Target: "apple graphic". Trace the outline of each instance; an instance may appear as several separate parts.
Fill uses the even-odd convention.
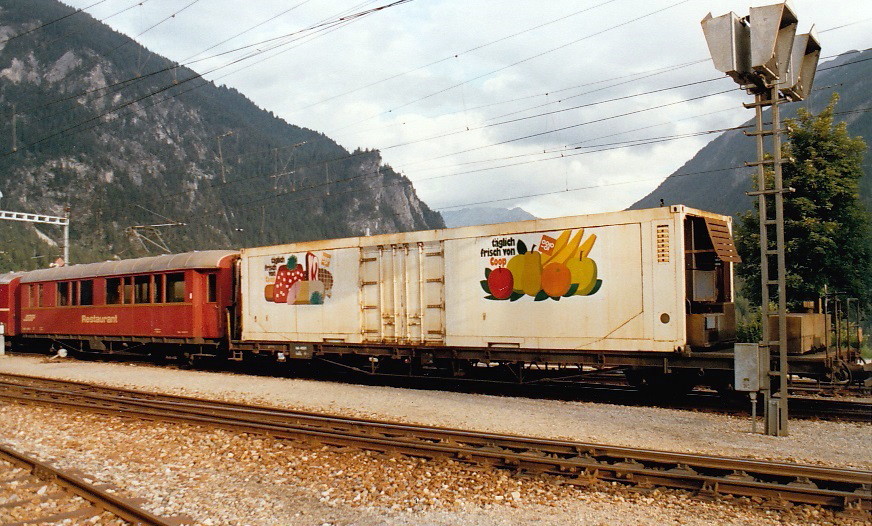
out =
[[[512,294],[514,283],[514,279],[511,271],[504,267],[500,267],[491,271],[487,278],[488,287],[492,296],[497,299],[508,299]]]

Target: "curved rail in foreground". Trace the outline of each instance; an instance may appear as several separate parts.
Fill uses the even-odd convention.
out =
[[[106,512],[131,523],[152,526],[175,526],[183,523],[180,519],[168,519],[158,516],[140,508],[132,501],[125,499],[89,482],[77,474],[57,468],[0,444],[0,458],[25,469],[35,478],[56,484],[67,494],[78,496],[90,503],[90,506],[50,517],[36,517],[16,524],[40,524],[74,518],[86,518]],[[7,503],[5,505],[24,505],[37,499],[60,498],[59,494],[37,494],[30,498],[25,498],[20,501]]]
[[[854,510],[872,511],[872,471],[866,471],[651,450],[411,425],[250,406],[90,385],[81,383],[0,375],[0,399],[44,403],[100,413],[218,427],[244,432],[315,441],[328,445],[345,446],[429,458],[439,457],[532,473],[565,476],[568,483],[586,485],[601,481],[613,481],[640,487],[666,487],[692,491],[711,496],[727,494]]]

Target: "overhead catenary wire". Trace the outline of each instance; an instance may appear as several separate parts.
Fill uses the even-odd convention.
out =
[[[418,161],[405,165],[409,166],[440,159],[451,156],[469,152],[504,144],[508,144],[533,137],[555,133],[565,130],[622,117],[684,103],[734,91],[731,89],[714,93],[655,106],[645,108],[592,120],[560,127],[543,132],[523,136],[479,147],[441,155]],[[406,146],[413,143],[404,143],[385,147],[378,150],[381,151]],[[335,162],[347,159],[354,156],[354,153],[343,157],[336,158],[327,162]],[[244,180],[236,179],[238,180],[229,181],[225,184],[233,184],[236,182],[243,182]]]
[[[736,165],[727,167],[691,172],[677,172],[666,177],[660,176],[607,183],[601,183],[556,190],[522,194],[514,196],[469,202],[454,205],[432,206],[431,208],[437,210],[443,210],[503,202],[564,193],[570,193],[583,190],[588,190],[628,184],[636,184],[641,182],[658,181],[664,181],[677,178],[715,173],[743,169],[745,165]],[[408,186],[412,184],[409,179],[378,186],[377,188],[386,188],[392,186]],[[322,195],[311,195],[285,201],[291,203],[322,198]],[[835,114],[846,114],[872,111],[872,108],[864,108],[843,112],[838,112]],[[350,193],[357,191],[355,188],[344,192],[330,194],[334,197],[338,195]]]
[[[180,61],[182,65],[193,59],[201,55],[237,38],[281,17],[295,10],[311,1],[312,0],[304,0],[288,8],[284,9],[278,13],[241,31],[202,50]]]
[[[336,181],[339,182],[341,181]]]
[[[668,6],[668,7],[662,9],[667,9],[679,4],[674,4],[672,6]],[[643,18],[645,16],[649,16],[647,15],[643,15],[643,17],[639,17],[639,18]],[[395,2],[398,3],[403,3],[401,2]],[[630,21],[626,22],[629,23]],[[678,2],[681,3],[683,2]],[[191,5],[190,3],[189,5]],[[636,20],[635,18],[634,20]],[[161,91],[163,91],[162,89]],[[159,90],[158,92],[160,92]]]
[[[48,26],[69,18],[85,11],[91,8],[106,2],[107,0],[98,0],[98,1],[85,7],[76,10],[72,12],[29,29],[22,32],[0,40],[0,44],[4,44],[8,42],[38,31],[43,29]]]
[[[668,103],[661,105],[645,108],[607,117],[575,124],[548,131],[512,139],[498,143],[476,148],[430,158],[422,161],[417,161],[411,164],[417,164],[467,152],[501,144],[506,144],[529,138],[535,136],[547,134],[559,131],[565,129],[578,127],[615,118],[628,116],[634,114],[663,108],[669,106],[735,91],[734,89],[727,90],[685,100]],[[225,184],[235,184],[255,178],[260,178],[264,176],[258,174],[257,176],[247,177],[229,181]],[[353,157],[356,154],[352,154],[325,161],[319,161],[313,164],[320,164],[324,162],[336,162]],[[828,69],[845,66],[859,62],[862,62],[869,59],[861,59],[822,69]],[[285,194],[279,194],[263,198],[266,200],[276,197],[280,197]],[[469,171],[457,172],[457,175],[469,174],[475,172]],[[504,168],[512,165],[504,165],[488,169]],[[306,166],[300,166],[301,170]],[[543,152],[538,152],[535,154],[540,154]],[[416,180],[424,180],[420,178]],[[484,169],[476,171],[483,171]]]
[[[459,58],[459,57],[488,47],[496,44],[553,24],[573,17],[612,3],[617,0],[609,0],[581,10],[580,10],[514,33],[484,43],[463,51],[446,56],[442,58],[400,73],[395,74],[356,88],[337,94],[322,99],[297,109],[296,111],[301,111],[374,86],[426,69],[444,62]]]
[[[832,67],[839,67],[849,65],[858,62],[862,62],[868,59],[862,59],[860,60],[846,63],[838,65]],[[253,202],[260,202],[265,201],[271,199],[275,197],[280,197],[287,194],[279,194],[275,196],[270,196],[267,198],[258,200]],[[335,181],[332,183],[333,185],[349,181],[347,178],[342,180]],[[354,154],[347,156],[345,156],[339,159],[335,159],[332,161],[329,160],[325,162],[331,162],[342,159],[352,157]],[[350,179],[356,179],[360,177],[354,177]],[[319,161],[319,164],[324,162],[326,161]],[[302,188],[298,190],[303,190],[306,188]],[[830,69],[829,67],[824,69]],[[315,186],[321,186],[320,184]]]
[[[134,3],[111,14],[96,20],[102,23],[117,16],[137,7],[141,7],[151,0],[134,0]],[[63,34],[52,40],[44,41],[38,44],[44,48],[48,48],[59,41],[67,39],[73,35],[80,33],[83,29],[75,30]]]
[[[433,97],[474,81],[487,77],[554,52],[571,46],[583,41],[655,15],[682,4],[689,2],[691,0],[682,0],[668,6],[589,34],[560,45],[513,62],[509,64],[439,90],[387,110],[351,124],[331,131],[332,132],[340,131],[377,117],[382,116]]]
[[[344,26],[361,20],[361,18],[356,18],[345,24],[339,25],[339,24],[323,28],[314,33],[303,35],[299,38],[292,41],[282,43],[266,50],[258,55],[267,55],[255,61],[249,62],[235,70],[227,72],[215,78],[216,81],[235,75],[245,70],[258,65],[264,62],[271,60],[280,55],[290,52],[315,39],[326,35],[343,28]],[[363,3],[371,3],[375,0],[371,0]],[[270,55],[268,53],[276,51]]]
[[[128,87],[151,77],[192,65],[196,63],[213,59],[250,49],[255,48],[249,55],[198,75],[203,76],[234,64],[242,60],[246,60],[254,56],[262,54],[293,42],[281,41],[313,31],[323,30],[337,24],[342,24],[390,7],[407,3],[415,0],[397,0],[392,3],[358,13],[348,14],[346,9],[335,19],[325,19],[305,28],[250,44],[217,53],[213,55],[190,61],[184,64],[173,64],[147,73],[143,73],[102,86],[69,95],[28,109],[30,111],[62,102],[77,99],[83,96],[104,91],[113,88],[121,88]],[[111,53],[135,40],[128,39],[108,52]],[[260,45],[272,42],[273,47],[262,50],[256,48]],[[91,100],[95,100],[118,92],[116,91]],[[369,0],[360,5],[376,2],[374,0]],[[163,20],[171,19],[172,15]],[[274,41],[280,41],[276,45]]]
[[[26,145],[30,147],[75,130],[95,121],[99,120],[122,109],[169,90],[175,87],[200,78],[219,69],[250,58],[250,56],[246,56],[235,60],[227,64],[218,67],[204,73],[195,73],[190,77],[186,79],[161,86],[146,94],[114,107],[86,120],[60,130],[41,138]],[[353,15],[345,16],[334,23],[349,23],[362,17],[385,9],[389,7],[404,4],[414,0],[395,0],[394,2],[358,13]],[[17,152],[8,152],[2,155],[7,156]],[[318,24],[322,28],[327,24]],[[205,82],[202,86],[209,82]]]
[[[284,204],[305,200],[323,198],[322,194],[317,194],[301,197],[295,194],[308,190],[314,190],[325,187],[327,183],[320,182],[307,186],[297,188],[291,191],[256,199],[235,205],[229,205],[238,209],[248,207],[255,208],[266,202],[281,197],[296,196],[292,199],[283,200]],[[557,160],[565,158],[611,150],[623,147],[642,146],[648,143],[639,143],[611,147],[595,151],[587,151],[555,156],[543,159],[538,159],[497,166],[452,173],[447,176],[457,176],[527,164]],[[745,168],[744,165],[696,172],[678,172],[666,177],[660,176],[646,180],[666,180],[672,178]],[[462,206],[470,206],[476,204],[486,204],[492,202],[513,200],[565,192],[566,190],[552,191],[521,195],[494,200],[468,203]],[[378,169],[328,183],[331,185],[342,184],[357,180],[382,175]],[[835,115],[844,115],[858,113],[872,112],[872,108],[860,108],[843,112],[836,112]],[[411,185],[418,182],[405,179],[395,184],[400,185]],[[347,192],[334,192],[330,195],[337,196]],[[436,209],[445,209],[451,207],[446,206],[432,207]],[[575,191],[582,188],[571,188],[567,191]],[[350,189],[349,193],[359,191],[358,189]],[[597,186],[593,185],[583,189],[591,189]],[[735,127],[740,130],[743,127]],[[380,186],[384,187],[394,184]]]

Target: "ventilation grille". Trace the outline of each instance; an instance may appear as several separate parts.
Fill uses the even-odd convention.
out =
[[[729,226],[726,221],[708,218],[705,218],[707,229],[715,251],[717,255],[722,261],[729,262],[740,263],[741,259],[738,254],[732,238]]]
[[[669,225],[657,225],[656,230],[656,240],[657,262],[660,263],[668,263],[670,260],[670,248],[669,229]]]

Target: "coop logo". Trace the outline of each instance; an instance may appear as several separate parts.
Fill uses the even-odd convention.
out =
[[[81,315],[81,323],[86,324],[118,324],[118,315],[108,316],[93,316]]]

